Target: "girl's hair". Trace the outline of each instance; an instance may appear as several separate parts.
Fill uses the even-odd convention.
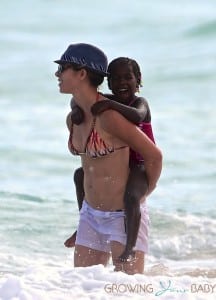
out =
[[[107,72],[109,73],[108,78],[108,85],[111,90],[111,80],[113,75],[114,75],[116,67],[121,64],[122,66],[122,64],[126,65],[131,66],[135,76],[137,80],[137,88],[141,87],[142,86],[141,81],[142,74],[141,73],[140,68],[137,62],[133,59],[126,57],[120,57],[111,61],[109,65],[108,66]]]

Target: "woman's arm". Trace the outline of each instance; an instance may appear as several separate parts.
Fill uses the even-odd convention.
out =
[[[94,104],[91,109],[93,115],[97,115],[105,111],[106,110],[111,109],[115,110],[121,114],[128,120],[133,123],[137,124],[145,120],[146,117],[149,112],[149,109],[147,103],[144,98],[138,97],[135,101],[135,107],[133,107],[117,102],[113,100],[106,100],[100,101]]]
[[[146,172],[148,178],[148,182],[149,186],[148,193],[149,194],[155,189],[156,185],[161,173],[162,167],[162,154],[160,150],[139,128],[128,121],[120,114],[113,110],[108,110],[101,114],[100,119],[102,128],[110,134],[126,143],[127,145],[142,156],[144,160],[144,164]]]

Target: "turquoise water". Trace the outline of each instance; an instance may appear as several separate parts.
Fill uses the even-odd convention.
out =
[[[67,131],[64,118],[69,110],[70,96],[60,95],[54,74],[56,67],[52,60],[58,59],[70,42],[88,42],[99,46],[107,53],[109,61],[118,56],[127,56],[135,58],[140,64],[143,75],[143,87],[140,92],[150,103],[156,140],[164,155],[164,163],[163,172],[157,189],[148,201],[151,218],[150,249],[148,264],[162,261],[166,264],[181,262],[184,267],[191,266],[191,259],[195,260],[194,264],[195,268],[201,263],[202,267],[215,269],[215,238],[216,230],[215,189],[216,171],[215,138],[216,118],[215,98],[216,90],[216,5],[214,0],[185,0],[180,2],[168,0],[155,0],[147,3],[143,1],[94,1],[94,5],[89,1],[58,1],[26,0],[15,2],[2,0],[0,4],[0,55],[1,59],[0,98],[1,105],[0,116],[1,129],[0,138],[1,171],[0,176],[0,210],[1,228],[0,235],[1,243],[0,250],[1,271],[6,273],[21,274],[29,266],[37,262],[43,265],[71,264],[71,251],[64,248],[63,242],[76,227],[78,215],[74,186],[72,179],[74,170],[80,165],[80,160],[71,156],[67,148]],[[100,89],[107,92],[106,82]]]

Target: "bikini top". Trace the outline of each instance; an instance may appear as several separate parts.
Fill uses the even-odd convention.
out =
[[[114,152],[115,150],[119,150],[127,147],[128,146],[124,146],[116,147],[116,148],[112,145],[107,144],[100,136],[98,132],[96,131],[95,127],[96,121],[96,117],[94,117],[93,120],[91,128],[90,133],[86,141],[85,147],[83,152],[79,152],[74,146],[72,141],[73,135],[73,123],[71,128],[70,133],[68,144],[69,149],[73,155],[86,155],[92,158],[95,158],[102,157]]]

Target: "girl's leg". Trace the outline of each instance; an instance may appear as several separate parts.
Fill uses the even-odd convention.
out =
[[[85,267],[100,264],[106,266],[108,262],[110,257],[110,253],[105,252],[97,250],[80,245],[76,245],[75,247],[74,256],[74,267]]]
[[[112,257],[113,263],[115,267],[114,271],[121,271],[126,273],[130,275],[133,275],[139,273],[139,274],[143,274],[144,270],[144,260],[145,256],[144,252],[140,251],[137,251],[136,250],[134,259],[131,261],[120,261],[119,258],[120,255],[124,249],[125,246],[122,244],[116,241],[112,241],[111,244]]]
[[[134,257],[135,253],[133,249],[136,243],[139,228],[140,220],[140,200],[145,194],[147,190],[148,185],[147,184],[147,178],[145,173],[144,166],[140,165],[131,166],[129,177],[127,183],[124,197],[126,216],[126,228],[127,238],[126,245],[124,250],[119,257],[120,261],[125,261],[129,259]]]
[[[76,191],[77,199],[79,210],[81,209],[84,197],[84,189],[83,185],[84,177],[84,173],[82,168],[79,168],[75,170],[74,175],[74,180]],[[76,235],[76,231],[64,242],[65,247],[74,247],[75,245]]]
[[[82,205],[85,193],[84,192],[84,173],[83,168],[79,168],[75,170],[74,175],[74,180],[76,191],[77,200],[79,209],[79,211],[82,207]]]
[[[75,245],[77,231],[75,231],[64,243],[65,247],[70,248],[74,247]]]

